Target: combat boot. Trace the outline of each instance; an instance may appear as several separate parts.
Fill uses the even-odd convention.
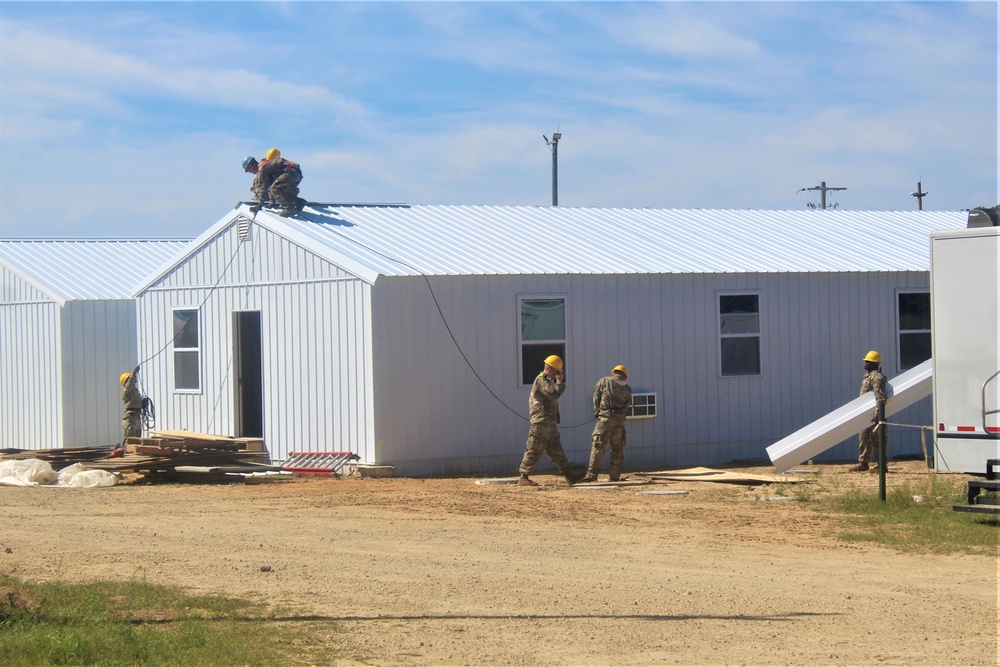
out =
[[[583,474],[575,473],[571,470],[567,470],[562,473],[567,484],[571,486],[581,481]]]
[[[527,475],[521,475],[518,481],[518,486],[538,486],[538,484],[530,479]]]
[[[592,483],[598,481],[597,475],[587,473],[580,481],[580,483]]]
[[[869,466],[867,462],[861,462],[856,465],[849,468],[849,471],[854,472],[860,472],[869,470]]]

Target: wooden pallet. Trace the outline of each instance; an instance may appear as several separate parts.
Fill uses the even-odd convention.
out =
[[[117,472],[135,472],[165,477],[193,474],[200,474],[196,471],[212,470],[214,475],[221,468],[228,468],[258,464],[268,464],[270,461],[262,440],[255,438],[244,438],[238,439],[219,435],[176,430],[172,431],[152,431],[148,437],[130,437],[126,439],[124,456],[113,459],[107,459],[88,464],[87,468],[97,468]]]

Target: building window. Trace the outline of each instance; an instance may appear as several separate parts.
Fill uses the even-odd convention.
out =
[[[656,416],[656,393],[634,393],[632,396],[632,402],[626,417],[628,419],[633,419],[652,418]]]
[[[200,356],[198,317],[198,310],[173,310],[174,376],[174,385],[176,390],[200,390],[200,384],[199,362]]]
[[[521,385],[531,385],[544,366],[544,359],[550,355],[555,354],[566,360],[566,332],[565,299],[558,297],[519,297],[521,369]]]
[[[931,336],[930,293],[925,291],[918,292],[898,292],[898,329],[899,371],[908,370],[931,358]]]
[[[719,294],[720,367],[722,376],[743,376],[760,374],[760,339],[759,294]]]

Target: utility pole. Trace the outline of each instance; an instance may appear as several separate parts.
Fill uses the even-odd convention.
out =
[[[911,196],[917,197],[918,206],[918,210],[922,212],[922,201],[923,197],[927,196],[929,193],[922,191],[922,184],[918,179],[918,184],[916,192],[911,193]]]
[[[800,189],[798,192],[805,191],[821,191],[821,201],[820,208],[826,210],[827,206],[826,192],[831,191],[839,191],[846,190],[846,187],[828,187],[825,181],[822,181],[820,186]],[[810,205],[814,208],[815,208],[815,205]]]
[[[547,145],[551,146],[552,158],[552,207],[558,207],[558,143],[561,138],[561,132],[554,132],[551,142],[543,133],[543,137]]]

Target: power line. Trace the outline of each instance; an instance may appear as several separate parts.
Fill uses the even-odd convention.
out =
[[[828,187],[825,181],[821,181],[821,185],[807,188],[802,188],[796,192],[807,191],[821,191],[821,203],[819,207],[824,210],[828,208],[826,193],[829,191],[842,191],[848,189],[845,187]],[[810,204],[811,207],[815,208],[815,204]],[[833,207],[836,208],[837,204],[833,204]]]
[[[917,191],[910,194],[917,199],[918,210],[922,211],[922,201],[923,197],[927,196],[929,193],[922,191],[922,183],[918,179],[917,187]]]

